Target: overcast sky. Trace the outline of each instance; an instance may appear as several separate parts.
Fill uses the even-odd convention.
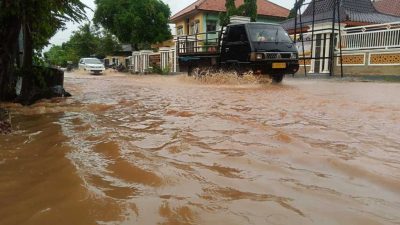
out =
[[[66,29],[62,31],[59,31],[50,41],[51,44],[55,44],[58,45],[64,42],[68,41],[73,31],[77,30],[80,24],[68,23]],[[196,1],[194,0],[162,0],[169,5],[171,9],[172,15],[181,10],[190,4]],[[280,5],[289,9],[294,5],[295,0],[270,0],[270,1]],[[82,2],[86,4],[89,7],[94,10],[95,8],[94,0],[82,0]],[[92,19],[94,13],[90,10],[87,10],[87,15],[89,19]],[[219,1],[223,1],[225,0],[221,0]]]

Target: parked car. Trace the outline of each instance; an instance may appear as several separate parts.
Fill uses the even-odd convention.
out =
[[[99,59],[95,58],[81,58],[79,62],[79,69],[84,69],[82,70],[88,71],[94,74],[100,74],[104,72],[105,71],[105,67],[103,63]]]

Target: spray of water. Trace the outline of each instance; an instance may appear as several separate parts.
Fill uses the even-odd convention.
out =
[[[271,81],[268,77],[256,75],[250,71],[245,73],[241,75],[234,71],[219,71],[217,72],[201,74],[200,76],[182,76],[182,79],[185,81],[205,84],[216,85],[253,85],[260,84],[271,83]]]

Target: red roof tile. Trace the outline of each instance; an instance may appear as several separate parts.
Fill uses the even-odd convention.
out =
[[[171,17],[171,21],[177,20],[184,16],[193,12],[196,10],[209,11],[222,12],[226,11],[225,6],[225,0],[198,0]],[[289,10],[283,7],[265,0],[257,0],[258,11],[257,9],[258,15],[267,16],[286,18],[289,14]],[[243,4],[244,0],[235,0],[236,6],[239,6]]]
[[[400,1],[398,0],[377,0],[374,2],[374,6],[379,12],[387,14],[396,16],[400,16]]]

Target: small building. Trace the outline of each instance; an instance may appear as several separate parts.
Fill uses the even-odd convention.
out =
[[[108,67],[112,65],[118,65],[122,64],[123,66],[127,68],[129,67],[130,63],[129,57],[131,57],[133,49],[131,44],[125,44],[121,45],[121,50],[119,51],[114,52],[112,55],[109,55],[104,58],[104,63],[106,67]]]
[[[176,25],[176,35],[191,35],[200,33],[216,31],[219,30],[219,14],[226,11],[224,0],[198,0],[171,17],[170,21]],[[258,22],[280,22],[286,19],[289,14],[289,10],[283,7],[265,0],[257,0],[257,4]],[[243,4],[244,0],[236,0],[235,3],[237,7]]]

